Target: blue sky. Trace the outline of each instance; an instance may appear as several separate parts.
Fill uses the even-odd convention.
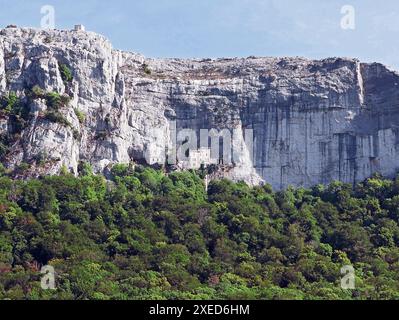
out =
[[[5,26],[12,23],[20,26],[39,27],[42,16],[40,12],[40,7],[47,4],[55,6],[57,28],[68,29],[78,22],[86,25],[87,29],[103,34],[111,40],[115,48],[138,52],[150,57],[244,57],[252,55],[259,56],[303,56],[311,58],[318,58],[334,56],[356,57],[364,61],[379,61],[399,70],[399,0],[376,0],[240,0],[115,0],[111,1],[89,0],[56,0],[52,1],[26,0],[0,0],[0,25]],[[341,10],[343,5],[352,5],[356,11],[356,30],[344,30],[339,26],[342,17]]]

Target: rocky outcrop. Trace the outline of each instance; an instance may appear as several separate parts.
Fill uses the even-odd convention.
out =
[[[317,61],[300,58],[260,58],[203,60],[149,59],[137,54],[113,50],[111,44],[103,37],[94,33],[78,31],[45,31],[29,29],[10,28],[0,31],[0,95],[5,96],[14,91],[30,113],[22,128],[17,134],[13,128],[15,119],[3,110],[0,119],[0,133],[10,144],[2,160],[12,170],[22,163],[30,164],[29,174],[55,174],[64,166],[76,174],[81,161],[90,162],[98,173],[114,164],[145,160],[149,164],[166,161],[165,150],[171,151],[174,132],[189,128],[198,132],[202,129],[229,130],[236,138],[234,142],[236,155],[232,166],[221,166],[219,174],[235,180],[244,180],[252,184],[267,182],[279,190],[290,185],[307,186],[339,180],[351,183],[362,180],[376,172],[393,176],[399,168],[399,75],[380,64],[365,64],[353,59],[333,58]],[[71,101],[57,110],[67,121],[55,121],[48,118],[49,102],[45,95],[53,92],[71,97]],[[244,142],[245,131],[253,130],[253,152]],[[73,80],[66,79],[62,71],[65,67],[72,72]],[[29,93],[39,87],[45,94],[37,95]]]

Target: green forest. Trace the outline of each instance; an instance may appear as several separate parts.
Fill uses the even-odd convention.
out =
[[[206,190],[200,171],[166,173],[148,167],[123,165],[114,166],[108,179],[93,173],[89,165],[83,164],[78,178],[63,170],[60,175],[42,177],[25,181],[13,179],[4,168],[0,167],[0,299],[124,300],[187,299],[296,299],[300,300],[333,299],[346,300],[399,299],[399,180],[386,179],[377,175],[355,186],[336,182],[326,186],[317,186],[311,189],[293,188],[276,192],[268,185],[252,188],[243,183],[235,183],[225,180],[213,181]],[[56,290],[41,289],[41,268],[46,265],[53,266],[56,273]],[[355,289],[341,289],[341,267],[351,265],[355,270]]]

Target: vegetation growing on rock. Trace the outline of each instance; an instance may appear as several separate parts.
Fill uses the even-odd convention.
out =
[[[7,96],[2,97],[1,106],[2,110],[8,114],[12,113],[18,106],[19,104],[19,99],[15,92],[9,92]]]
[[[59,63],[59,68],[62,80],[63,80],[65,84],[72,82],[73,78],[73,76],[72,72],[69,67],[65,64],[61,63]]]
[[[26,97],[18,96],[16,92],[10,92],[0,98],[0,109],[6,117],[8,117],[10,128],[9,133],[14,136],[20,134],[24,130],[28,123],[30,118],[30,109]]]
[[[71,125],[71,123],[66,119],[64,115],[62,115],[59,111],[49,110],[51,111],[47,111],[45,115],[45,119],[51,122],[57,123],[62,125],[66,127],[70,127]]]
[[[76,108],[74,109],[75,115],[76,115],[78,119],[80,124],[84,124],[86,118],[86,114],[85,116],[84,112],[80,111],[80,110]]]

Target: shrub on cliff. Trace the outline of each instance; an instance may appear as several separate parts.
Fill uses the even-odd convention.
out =
[[[62,95],[59,93],[54,91],[52,92],[47,92],[41,88],[37,85],[35,85],[28,94],[27,93],[28,98],[35,100],[36,99],[45,99],[47,105],[50,109],[57,110],[68,105],[71,99],[68,95],[64,94]]]
[[[62,115],[59,111],[55,111],[49,110],[51,111],[47,111],[45,115],[45,119],[51,122],[57,123],[62,125],[66,127],[70,127],[72,126],[70,122],[66,119],[64,115]]]
[[[85,121],[86,117],[85,113],[76,108],[74,110],[75,114],[77,117],[80,124],[83,124]]]
[[[9,92],[8,95],[5,96],[1,98],[1,106],[2,110],[8,114],[12,113],[18,106],[20,102],[19,98],[18,97],[15,92]]]
[[[57,110],[68,105],[70,101],[70,97],[66,95],[60,95],[59,93],[55,92],[50,92],[46,94],[46,96],[47,106],[52,109]]]
[[[72,82],[73,78],[73,76],[72,72],[69,67],[65,64],[59,63],[59,68],[62,80],[66,83]]]
[[[14,92],[9,92],[8,95],[4,96],[0,99],[0,108],[4,113],[8,115],[9,119],[9,124],[11,129],[9,134],[18,134],[22,132],[26,126],[29,120],[30,116],[30,109],[28,101],[25,97],[20,97]]]

